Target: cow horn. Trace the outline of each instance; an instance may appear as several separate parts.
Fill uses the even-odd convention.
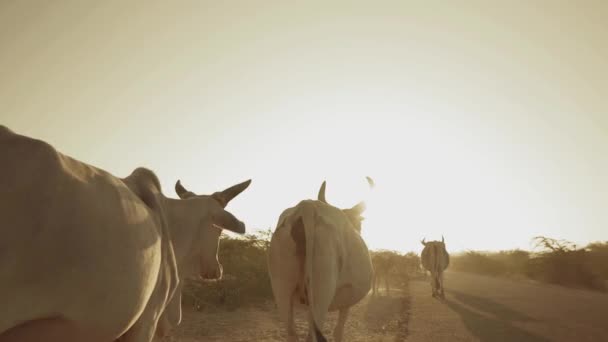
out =
[[[180,180],[177,180],[176,184],[175,185],[175,190],[177,194],[180,198],[184,198],[184,197],[189,191],[185,189],[182,185]]]
[[[442,234],[442,243],[444,243],[444,238]]]
[[[422,245],[426,246],[425,238],[424,237],[421,241]]]
[[[213,196],[221,202],[222,206],[226,206],[229,202],[246,189],[251,184],[251,179],[243,182],[236,185],[230,187],[220,192],[215,193]]]
[[[326,181],[323,181],[323,182],[319,190],[318,195],[318,200],[322,202],[327,203],[327,201],[325,195],[326,185]]]
[[[366,177],[367,181],[371,189],[372,187],[372,190],[375,186],[375,183],[371,177],[367,176]]]

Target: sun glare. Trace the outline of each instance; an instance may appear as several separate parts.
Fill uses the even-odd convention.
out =
[[[557,13],[523,18],[531,27],[505,23],[525,12],[504,13],[491,6],[461,12],[456,22],[449,12],[430,6],[404,4],[351,6],[351,12],[338,5],[272,6],[239,5],[239,12],[227,3],[211,7],[201,1],[194,8],[169,4],[137,8],[137,21],[115,16],[113,10],[73,10],[88,19],[76,22],[57,20],[40,10],[18,23],[19,15],[5,14],[3,24],[45,28],[2,37],[5,54],[0,94],[6,126],[49,142],[65,153],[124,177],[138,166],[148,166],[157,173],[170,197],[175,180],[182,179],[198,192],[210,193],[243,180],[253,179],[252,187],[230,206],[245,219],[251,230],[273,228],[281,211],[303,199],[314,197],[322,180],[328,180],[327,199],[341,207],[349,207],[364,199],[368,205],[362,234],[373,249],[420,250],[419,239],[435,240],[444,235],[450,250],[529,248],[532,236],[546,235],[583,244],[605,238],[608,156],[606,102],[600,90],[606,88],[605,44],[583,26],[575,24],[569,40],[548,28],[560,27],[563,18]],[[582,12],[564,11],[568,18],[579,20]],[[364,176],[372,177],[378,186],[370,191]],[[29,4],[14,5],[13,11],[23,11]],[[154,37],[153,43],[142,43],[141,37]]]

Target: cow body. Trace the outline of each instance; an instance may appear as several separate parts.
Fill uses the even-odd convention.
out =
[[[309,312],[309,338],[314,337],[318,341],[326,341],[320,332],[328,311],[339,311],[339,318],[334,333],[334,340],[342,341],[344,326],[349,308],[360,301],[371,289],[372,267],[368,249],[356,228],[359,211],[349,212],[334,207],[322,201],[305,200],[293,207],[285,210],[280,216],[270,244],[268,262],[272,288],[280,316],[287,323],[288,341],[297,341],[293,314],[294,306],[305,306]]]
[[[48,336],[64,341],[150,341],[156,333],[162,334],[181,320],[181,307],[179,301],[180,277],[190,275],[188,267],[190,259],[199,254],[200,245],[193,248],[191,240],[211,229],[210,214],[230,215],[208,198],[188,202],[163,197],[158,180],[152,171],[140,167],[126,178],[121,178],[62,154],[47,143],[16,134],[0,125],[0,190],[0,215],[3,219],[0,242],[0,302],[4,308],[0,311],[0,341],[39,340],[51,341]],[[225,228],[244,233],[244,225],[235,219]]]
[[[422,241],[424,248],[421,254],[421,263],[424,268],[431,273],[431,278],[432,296],[444,298],[443,273],[449,265],[449,255],[445,247],[445,243],[442,237],[442,241],[432,241],[428,242]]]

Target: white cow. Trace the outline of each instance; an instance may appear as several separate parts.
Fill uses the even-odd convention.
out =
[[[446,248],[444,239],[442,235],[442,241],[433,241],[425,242],[425,238],[421,242],[424,248],[421,254],[421,262],[424,268],[431,273],[432,296],[435,297],[445,298],[443,282],[443,273],[450,263],[450,258]]]
[[[339,209],[327,203],[325,199],[325,181],[319,192],[318,200],[305,200],[293,207],[287,209],[281,214],[270,244],[268,262],[272,288],[281,318],[287,323],[288,342],[297,341],[293,314],[294,304],[302,304],[309,309],[309,339],[319,341],[327,341],[321,332],[327,312],[339,310],[338,322],[334,332],[334,340],[342,341],[345,321],[350,307],[360,301],[370,291],[372,278],[372,266],[368,249],[360,235],[362,216],[365,206],[363,202],[349,209]]]
[[[248,181],[209,196],[190,196],[186,200],[166,198],[161,192],[159,181],[152,171],[140,167],[126,178],[120,178],[64,155],[45,142],[16,134],[4,126],[0,126],[0,272],[0,341],[76,341],[107,342],[117,340],[131,342],[151,341],[155,335],[163,336],[181,320],[181,278],[194,275],[210,278],[222,277],[221,266],[217,259],[218,241],[222,228],[244,234],[246,226],[223,208],[228,202],[248,187]],[[178,181],[175,189],[182,189]]]

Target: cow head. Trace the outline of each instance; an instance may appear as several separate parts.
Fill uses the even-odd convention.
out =
[[[422,245],[426,247],[428,246],[435,245],[439,245],[445,252],[446,248],[445,241],[443,235],[442,236],[442,240],[440,241],[432,241],[426,242],[424,237],[421,241],[420,241]]]
[[[196,210],[200,210],[201,217],[199,230],[200,234],[194,243],[199,245],[193,247],[198,249],[200,257],[200,274],[203,279],[218,279],[222,277],[222,267],[218,259],[219,240],[222,230],[228,230],[240,234],[245,234],[245,225],[229,212],[225,210],[226,205],[250,185],[251,180],[246,181],[210,195],[198,195],[185,189],[178,179],[175,188],[176,192],[181,199],[191,201]]]
[[[362,222],[365,218],[362,215],[366,208],[365,202],[360,202],[351,208],[345,209],[341,209],[342,211],[347,217],[353,226],[356,231],[360,233],[361,229]],[[321,186],[318,193],[318,200],[324,203],[329,204],[326,199],[325,195],[326,185],[326,181],[324,181]]]

